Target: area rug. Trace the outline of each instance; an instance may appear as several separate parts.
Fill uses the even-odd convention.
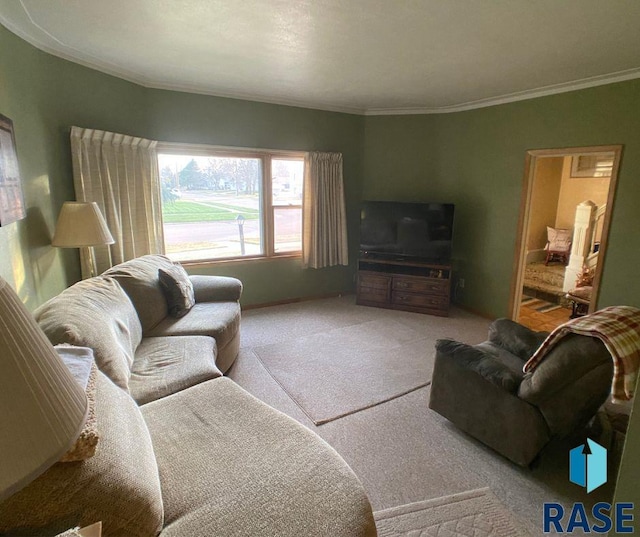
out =
[[[499,537],[523,537],[531,535],[493,494],[488,487],[438,498],[409,504],[380,511],[374,513],[379,537]]]
[[[391,318],[385,318],[332,329],[287,341],[251,348],[269,373],[288,395],[315,424],[319,425],[390,400],[430,384],[433,366],[435,338],[426,336],[423,331]]]

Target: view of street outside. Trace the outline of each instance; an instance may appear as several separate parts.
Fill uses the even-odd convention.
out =
[[[255,158],[205,157],[159,154],[159,163],[163,192],[163,214],[166,252],[169,257],[177,261],[223,258],[260,255],[264,253],[264,225],[261,216],[261,179],[260,160]],[[303,162],[299,160],[272,159],[272,182],[274,221],[274,249],[276,253],[301,250],[302,208],[302,190]]]

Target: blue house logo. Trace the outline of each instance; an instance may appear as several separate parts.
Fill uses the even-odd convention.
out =
[[[634,504],[630,502],[619,502],[612,504],[605,502],[599,502],[594,504],[591,509],[591,521],[587,514],[587,509],[583,502],[575,502],[569,511],[565,506],[556,502],[544,502],[543,507],[543,532],[547,534],[555,532],[557,534],[571,534],[579,530],[581,535],[585,533],[595,533],[604,534],[615,529],[615,534],[634,533]],[[573,483],[585,488],[590,493],[607,482],[607,449],[588,438],[585,443],[569,451],[569,480]]]
[[[586,488],[589,493],[601,486],[607,482],[607,450],[596,442],[587,438],[586,443],[569,451],[569,480],[573,483]]]

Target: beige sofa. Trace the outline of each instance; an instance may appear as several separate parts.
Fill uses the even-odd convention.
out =
[[[171,268],[173,264],[166,256],[148,255],[115,266],[99,276],[75,284],[36,310],[35,317],[53,344],[65,343],[92,348],[99,368],[118,386],[128,391],[140,405],[171,394],[204,381],[219,377],[230,368],[238,353],[240,337],[240,300],[242,283],[236,278],[196,276],[192,277],[196,303],[186,315],[180,318],[169,317],[167,303],[158,275],[159,270]]]
[[[0,534],[46,536],[102,520],[104,536],[297,536],[375,536],[376,532],[371,507],[360,482],[340,456],[315,433],[257,399],[220,373],[234,361],[239,344],[241,282],[231,278],[193,277],[197,305],[182,319],[168,318],[157,278],[157,269],[171,261],[161,256],[147,256],[118,266],[99,277],[77,283],[38,309],[35,315],[50,340],[91,347],[99,368],[96,392],[96,413],[100,438],[96,455],[82,462],[57,463],[27,487],[0,504]]]

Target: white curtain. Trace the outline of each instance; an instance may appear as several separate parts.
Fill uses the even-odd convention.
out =
[[[304,186],[303,219],[303,267],[319,268],[337,265],[348,265],[348,253],[345,204],[343,178],[343,159],[341,153],[330,153],[310,152],[307,158]]]
[[[71,127],[71,145],[75,191],[77,201],[96,202],[103,214],[115,241],[113,245],[82,249],[82,275],[87,278],[89,271],[89,260],[86,255],[94,255],[94,262],[98,274],[114,265],[139,256],[154,253],[164,253],[164,243],[161,206],[161,195],[156,146],[157,142],[116,133]]]

